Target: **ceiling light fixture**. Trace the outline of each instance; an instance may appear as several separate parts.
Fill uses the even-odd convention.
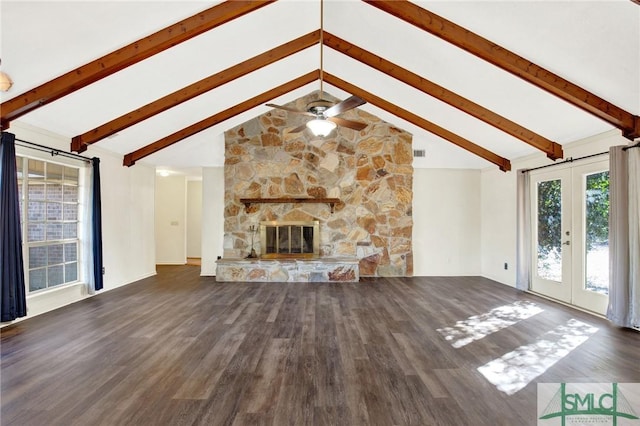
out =
[[[307,122],[306,125],[311,131],[315,136],[327,136],[331,131],[337,127],[336,123],[325,119],[317,118]]]
[[[12,79],[5,72],[1,71],[0,72],[0,91],[5,92],[6,92],[12,87],[13,83]],[[1,61],[0,59],[0,63],[1,65]]]

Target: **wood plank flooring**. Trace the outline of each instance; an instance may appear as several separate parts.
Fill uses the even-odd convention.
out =
[[[377,279],[345,284],[313,283],[217,283],[213,277],[199,277],[199,268],[184,266],[158,266],[158,275],[1,329],[1,425],[475,425],[536,425],[537,382],[640,382],[640,333],[611,327],[607,321],[478,277]],[[522,389],[510,394],[500,391],[477,368],[520,347],[538,342],[543,334],[573,319],[597,328],[597,332]],[[466,323],[467,329],[497,307],[516,303],[533,304],[543,311],[499,330],[474,330],[473,341],[456,349],[440,330],[448,328],[468,332],[459,322],[477,315]]]

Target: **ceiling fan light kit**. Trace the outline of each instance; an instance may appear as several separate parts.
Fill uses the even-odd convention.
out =
[[[9,76],[9,75],[2,71],[0,71],[0,91],[5,92],[6,92],[12,87],[13,83],[12,79]],[[1,64],[1,59],[0,62]]]
[[[6,92],[10,89],[13,84],[13,83],[10,77],[5,73],[1,71],[0,72],[0,91]]]
[[[310,129],[312,133],[316,136],[320,136],[324,137],[328,135],[333,130],[338,126],[334,122],[327,120],[318,118],[308,121],[305,126]]]

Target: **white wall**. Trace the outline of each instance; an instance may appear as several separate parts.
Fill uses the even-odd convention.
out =
[[[480,209],[480,170],[440,169],[414,169],[413,232],[414,276],[454,276],[479,275],[481,262],[480,253],[480,217],[478,213]]]
[[[186,206],[187,194],[186,177],[182,175],[165,176],[156,176],[155,209],[156,264],[186,264]]]
[[[202,169],[202,198],[202,256],[201,275],[206,276],[214,276],[216,271],[216,258],[223,255],[224,227],[224,167],[208,167]]]
[[[533,155],[512,162],[512,172],[504,173],[496,169],[487,169],[482,172],[481,181],[482,194],[481,201],[481,249],[482,257],[481,274],[486,277],[511,286],[515,286],[516,228],[516,178],[518,169],[530,168],[553,163],[542,154]],[[575,158],[607,151],[610,146],[617,145],[627,145],[629,141],[621,136],[617,129],[606,133],[564,145],[564,158]],[[596,157],[596,160],[603,160],[608,156]],[[504,270],[504,262],[508,262],[508,270]]]
[[[103,261],[105,269],[105,288],[108,282],[112,289],[155,274],[154,198],[155,182],[155,168],[139,164],[132,167],[123,167],[122,157],[111,154],[101,154],[101,169],[103,241]]]
[[[202,253],[201,249],[202,243],[202,180],[187,180],[187,187],[187,257],[194,258],[201,258]]]
[[[103,238],[103,261],[105,269],[104,292],[155,274],[155,244],[153,220],[154,214],[154,191],[155,169],[141,164],[131,168],[123,167],[121,157],[92,146],[81,155],[100,158]],[[35,294],[27,297],[28,318],[89,297],[83,284],[75,284]],[[70,139],[35,127],[13,121],[10,130],[18,138],[69,152]],[[38,151],[16,147],[21,154],[30,155]]]
[[[516,187],[517,165],[512,162],[512,171],[504,173],[498,169],[483,172],[481,178],[481,206],[479,213],[481,220],[481,250],[482,256],[481,275],[499,282],[511,284],[511,277],[515,280],[516,241],[515,237],[516,227]],[[506,262],[508,270],[503,269]]]

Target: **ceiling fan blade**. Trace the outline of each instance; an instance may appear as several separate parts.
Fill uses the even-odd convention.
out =
[[[305,123],[293,129],[288,131],[287,133],[297,133],[301,132],[306,129],[306,123]]]
[[[332,117],[340,114],[357,107],[366,103],[367,102],[357,96],[353,95],[339,103],[326,110],[323,115],[328,118],[328,117]]]
[[[296,110],[296,109],[288,107],[268,103],[266,106],[283,110],[290,112],[299,114],[304,115],[311,116],[315,117],[315,114],[305,111]]]
[[[330,117],[326,119],[330,121],[331,121],[342,127],[346,127],[354,130],[359,131],[367,127],[367,124],[360,122],[353,121],[345,119],[338,117]]]

